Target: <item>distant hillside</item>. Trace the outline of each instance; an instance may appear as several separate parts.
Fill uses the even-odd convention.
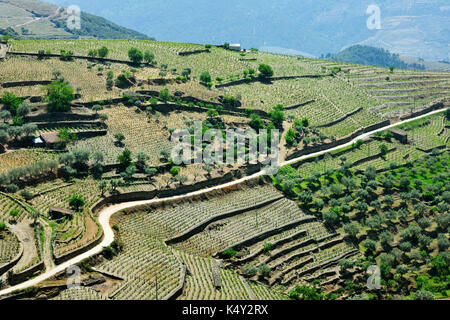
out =
[[[274,47],[297,50],[315,56],[329,52],[336,53],[349,46],[359,44],[384,48],[393,53],[436,61],[449,60],[450,9],[449,0],[376,0],[276,0],[234,0],[222,1],[200,0],[191,1],[179,0],[46,0],[52,3],[68,6],[72,4],[79,5],[84,11],[104,17],[119,24],[153,36],[160,40],[195,43],[240,43],[246,48]],[[369,6],[375,3],[379,6],[381,14],[381,29],[367,28],[367,22],[370,16],[366,13]]]
[[[17,39],[53,39],[76,38],[128,39],[151,40],[153,39],[144,34],[120,26],[100,17],[82,12],[80,17],[81,21],[79,30],[72,30],[67,27],[67,23],[69,15],[66,8],[35,0],[0,0],[0,34],[8,34]]]
[[[402,60],[398,54],[393,54],[384,49],[360,45],[354,45],[336,54],[328,54],[321,57],[328,59],[343,62],[384,67],[390,67],[392,66],[396,68],[407,69],[425,70],[424,64],[412,63],[409,64]]]

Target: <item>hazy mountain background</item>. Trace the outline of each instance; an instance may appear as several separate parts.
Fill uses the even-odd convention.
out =
[[[432,60],[449,60],[450,18],[450,2],[446,0],[258,0],[229,0],[225,1],[209,0],[53,0],[49,2],[67,6],[74,4],[79,5],[83,11],[102,16],[116,23],[152,36],[159,40],[201,43],[222,43],[226,41],[240,43],[247,47],[267,48],[280,52],[296,52],[317,56],[328,53],[336,53],[354,44],[361,44],[384,48],[396,54]],[[382,30],[369,30],[365,24],[369,16],[366,12],[367,7],[374,2],[381,8]]]
[[[78,30],[72,30],[66,26],[69,15],[66,8],[44,2],[33,0],[0,0],[0,35],[8,34],[16,39],[39,39],[94,38],[127,39],[152,39],[147,35],[143,34],[127,28],[122,27],[103,18],[85,12],[81,12],[81,28]]]

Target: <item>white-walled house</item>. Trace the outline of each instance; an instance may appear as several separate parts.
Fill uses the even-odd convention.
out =
[[[241,45],[239,44],[230,44],[229,47],[230,50],[239,51],[243,50],[242,49]]]

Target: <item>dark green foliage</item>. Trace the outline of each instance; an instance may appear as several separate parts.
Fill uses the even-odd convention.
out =
[[[268,78],[273,76],[274,75],[274,71],[273,71],[272,67],[266,64],[260,64],[258,68],[259,72],[260,72],[260,76],[263,78]]]
[[[133,63],[137,64],[141,63],[144,58],[143,52],[136,48],[131,48],[130,50],[129,48],[128,54],[129,58]]]
[[[85,202],[84,198],[80,195],[74,195],[70,198],[69,202],[69,206],[75,210],[75,211],[79,211],[80,209],[80,208],[84,207],[85,203]]]
[[[1,103],[4,105],[5,109],[11,112],[11,114],[15,115],[18,108],[21,104],[22,100],[14,94],[9,92],[4,92],[2,96],[1,97]]]
[[[132,154],[130,150],[129,149],[125,149],[119,156],[118,158],[118,162],[121,164],[122,168],[128,168],[130,165],[132,161]]]
[[[210,83],[212,80],[212,78],[209,72],[207,71],[205,71],[200,74],[200,81],[205,84]]]
[[[47,92],[45,99],[48,103],[48,108],[49,112],[65,112],[70,111],[71,108],[70,103],[75,99],[74,90],[73,88],[69,86],[68,82],[60,80],[57,80],[44,87]]]
[[[384,49],[367,46],[360,45],[356,45],[345,49],[337,54],[331,55],[327,55],[326,58],[329,59],[344,62],[367,65],[373,65],[383,67],[391,67],[403,69],[411,68],[423,70],[426,68],[422,65],[414,64],[409,65],[401,60],[398,54],[392,54],[388,51]]]
[[[228,249],[224,251],[221,254],[222,257],[226,259],[229,259],[236,256],[237,252],[233,249]]]

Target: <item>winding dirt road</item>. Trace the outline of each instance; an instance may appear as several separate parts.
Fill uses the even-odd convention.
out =
[[[88,251],[72,259],[49,270],[35,278],[1,291],[0,296],[10,294],[14,291],[37,285],[41,282],[65,270],[69,267],[82,261],[102,251],[103,247],[108,246],[114,241],[114,234],[109,223],[110,217],[114,214],[124,209],[128,209],[140,205],[155,204],[166,201],[178,200],[207,193],[216,190],[222,189],[248,181],[266,174],[265,169],[259,172],[231,182],[185,194],[161,199],[158,198],[150,200],[138,201],[122,203],[103,208],[99,214],[99,222],[103,230],[104,234],[103,240],[100,244]],[[445,111],[446,108],[430,112],[420,116],[392,124],[376,130],[360,135],[349,142],[335,147],[306,155],[281,163],[280,166],[288,165],[309,158],[314,157],[349,146],[358,140],[363,139],[377,132],[382,131],[406,123]]]

